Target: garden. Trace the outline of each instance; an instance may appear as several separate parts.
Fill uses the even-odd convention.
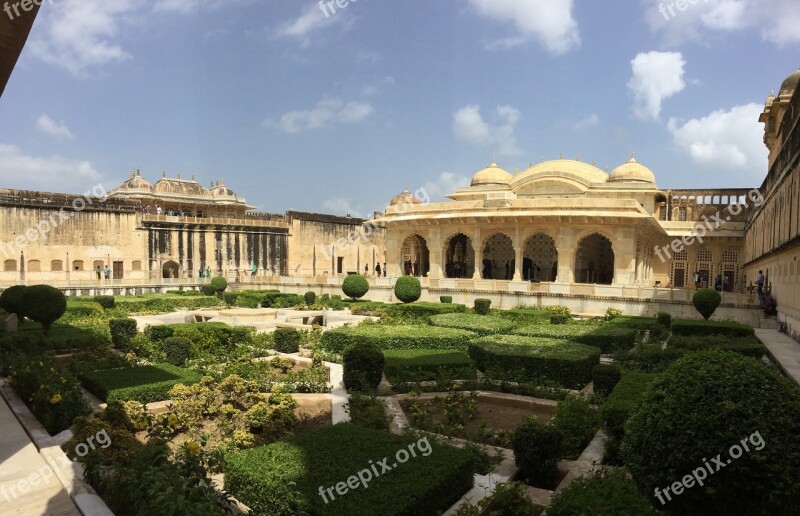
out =
[[[344,282],[342,296],[300,295],[275,291],[229,291],[218,282],[213,290],[130,297],[67,298],[51,287],[13,287],[0,294],[0,318],[15,313],[20,323],[17,332],[0,332],[0,372],[51,436],[70,428],[73,438],[62,447],[73,458],[76,444],[104,429],[113,444],[79,457],[87,480],[116,515],[232,513],[234,500],[249,507],[251,515],[337,514],[440,514],[455,506],[455,514],[607,514],[790,514],[800,494],[800,445],[800,392],[764,360],[765,349],[749,326],[707,320],[716,309],[712,295],[699,296],[697,307],[704,320],[675,320],[665,312],[653,317],[628,316],[610,308],[605,317],[579,317],[562,306],[496,309],[484,298],[467,307],[445,296],[438,302],[421,302],[419,281],[408,276],[398,280],[394,290],[400,304],[365,300],[370,287],[355,274]],[[357,326],[305,331],[285,327],[269,333],[217,323],[167,324],[140,329],[134,317],[172,311],[176,308],[266,307],[296,310],[347,310],[370,318]],[[710,458],[749,437],[754,446],[701,484],[666,499],[657,491],[685,478]],[[472,500],[465,499],[476,476],[515,470],[511,481]],[[348,423],[332,424],[338,377],[346,389]],[[756,446],[755,434],[767,445]]]

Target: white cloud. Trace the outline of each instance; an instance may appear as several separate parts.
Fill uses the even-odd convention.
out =
[[[453,133],[457,140],[467,143],[494,148],[499,155],[517,155],[522,154],[518,147],[515,132],[515,128],[521,117],[520,111],[511,106],[498,106],[494,111],[494,121],[490,124],[485,121],[480,112],[480,105],[468,105],[456,112],[453,117]]]
[[[65,122],[57,122],[44,113],[37,120],[37,128],[44,133],[59,139],[73,139],[74,135],[64,123]]]
[[[592,114],[574,124],[574,130],[581,130],[590,127],[596,126],[599,124],[600,120],[597,114]]]
[[[498,21],[513,23],[518,33],[514,36],[496,41],[490,46],[498,46],[509,47],[518,45],[534,39],[543,45],[550,53],[558,55],[563,54],[575,47],[580,45],[580,34],[577,22],[573,16],[573,0],[470,0],[470,4],[480,14]]]
[[[275,36],[299,40],[303,47],[309,46],[311,42],[311,35],[316,32],[332,27],[338,24],[344,24],[345,29],[352,25],[352,19],[344,12],[337,12],[335,15],[326,17],[316,2],[305,8],[299,16],[280,25],[275,32]]]
[[[156,0],[153,7],[153,12],[168,12],[193,13],[202,10],[215,10],[223,7],[230,8],[237,4],[252,3],[253,0]]]
[[[386,76],[381,79],[367,85],[362,91],[362,95],[367,96],[371,96],[375,95],[380,92],[383,87],[392,85],[396,82],[394,78],[390,76]]]
[[[312,109],[292,111],[281,115],[279,119],[269,119],[265,122],[265,126],[275,128],[287,133],[296,133],[304,130],[319,129],[338,124],[353,124],[361,122],[371,115],[374,110],[370,104],[354,101],[345,102],[339,99],[331,98],[326,98],[318,102]]]
[[[635,101],[633,108],[634,113],[638,118],[655,120],[659,118],[663,101],[681,91],[685,88],[684,73],[685,62],[681,53],[677,52],[654,52],[640,53],[631,61],[633,75],[627,85],[634,95]]]
[[[668,123],[668,128],[678,146],[690,155],[695,164],[708,167],[746,169],[752,170],[755,177],[760,177],[766,166],[767,150],[763,143],[763,126],[757,121],[764,106],[753,103],[735,107],[729,111],[719,110],[699,119],[693,119],[684,123],[672,117]]]
[[[341,216],[349,215],[355,218],[364,218],[360,211],[357,210],[351,205],[349,200],[342,198],[336,198],[323,201],[322,206],[325,212]]]
[[[432,203],[446,200],[445,196],[455,192],[459,188],[470,185],[470,178],[449,172],[442,172],[436,182],[428,182],[422,187]]]
[[[89,161],[74,160],[58,156],[42,157],[26,156],[21,149],[12,145],[0,144],[0,177],[5,178],[6,182],[4,186],[12,188],[75,193],[83,192],[88,188],[97,184],[102,180],[102,176],[95,170]]]

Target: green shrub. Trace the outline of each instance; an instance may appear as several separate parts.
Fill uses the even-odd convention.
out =
[[[657,378],[657,374],[629,370],[625,370],[621,379],[616,385],[608,399],[601,405],[600,414],[604,431],[608,437],[606,444],[605,463],[617,463],[621,462],[620,453],[620,447],[624,434],[625,423],[638,408],[644,399],[648,388]]]
[[[593,438],[600,425],[600,417],[598,411],[587,402],[585,398],[569,395],[558,403],[555,415],[550,424],[556,427],[562,434],[562,455],[571,458],[577,458]]]
[[[620,368],[614,364],[599,364],[593,368],[592,376],[594,392],[606,397],[610,395],[617,383],[621,380],[622,374]]]
[[[423,445],[425,457],[417,450],[417,455],[387,474],[373,478],[366,489],[361,485],[341,495],[333,491],[334,500],[327,496],[328,505],[319,494],[319,488],[335,487],[369,466],[370,462],[387,456],[391,467],[397,452],[416,440],[418,449],[423,441],[410,436],[399,436],[349,423],[344,423],[297,435],[266,446],[228,455],[225,461],[225,489],[249,507],[253,514],[276,516],[293,516],[299,514],[340,515],[432,515],[445,511],[473,486],[474,456],[468,452],[429,440],[430,448]],[[413,496],[408,495],[413,488]]]
[[[316,300],[316,296],[315,292],[311,291],[309,291],[304,294],[304,299],[306,306],[310,306],[314,304]]]
[[[547,309],[550,313],[566,315],[571,315],[571,310],[567,307],[566,306],[554,305],[555,306],[551,306],[547,307]]]
[[[633,316],[619,315],[606,322],[609,325],[630,328],[638,330],[645,330],[658,322],[658,320],[654,317],[647,317]]]
[[[65,312],[67,305],[66,298],[63,292],[55,288],[48,285],[35,285],[26,288],[22,293],[21,302],[24,316],[41,324],[44,330],[46,336],[52,324],[60,318]]]
[[[672,319],[673,319],[671,313],[660,311],[662,312],[658,312],[656,317],[658,322],[668,329],[671,327]]]
[[[418,278],[411,276],[402,276],[397,279],[394,289],[394,293],[398,300],[404,303],[412,303],[418,300],[421,296],[421,285]]]
[[[476,369],[474,363],[467,354],[461,351],[447,350],[405,350],[389,349],[384,351],[385,363],[384,372],[389,382],[395,384],[410,382],[435,381],[443,383],[455,380],[472,380],[476,378]]]
[[[393,417],[386,414],[384,402],[379,398],[374,396],[362,394],[358,392],[353,392],[350,396],[348,402],[345,406],[345,409],[350,416],[350,421],[354,424],[361,426],[378,430],[388,431]]]
[[[555,325],[560,325],[567,324],[571,320],[571,316],[564,314],[554,313],[550,315],[550,324]]]
[[[342,287],[343,294],[352,299],[361,299],[369,290],[369,284],[366,278],[358,274],[347,275],[343,282]]]
[[[208,296],[215,296],[217,292],[215,287],[209,284],[204,284],[200,286],[200,289],[203,295]]]
[[[476,314],[481,315],[488,315],[490,311],[491,299],[479,298],[474,300],[474,310]]]
[[[627,423],[623,447],[625,461],[639,487],[656,505],[655,488],[662,489],[697,469],[702,470],[708,458],[719,452],[724,468],[705,478],[705,485],[688,488],[660,508],[678,514],[789,514],[795,512],[800,494],[800,451],[796,439],[800,432],[800,391],[790,381],[754,359],[723,351],[690,353],[674,363],[648,391],[643,402]],[[738,446],[739,458],[733,451]]]
[[[109,328],[111,336],[111,340],[114,347],[120,350],[127,350],[129,347],[131,339],[137,335],[137,321],[133,319],[124,318],[126,319],[109,319]]]
[[[227,279],[222,276],[217,276],[212,278],[210,284],[211,286],[218,295],[225,291],[228,287],[228,283]]]
[[[186,361],[192,357],[192,343],[189,339],[182,337],[169,337],[163,341],[163,351],[165,356],[166,362],[172,365],[181,367],[185,365]]]
[[[577,325],[568,324],[564,325],[539,325],[527,326],[514,331],[514,334],[535,337],[554,338],[568,340],[596,347],[600,349],[602,353],[608,354],[620,349],[630,349],[634,346],[636,338],[636,330],[609,324],[597,325]]]
[[[620,315],[622,315],[622,311],[611,307],[609,307],[606,312],[605,318],[607,321],[611,320]]]
[[[649,342],[654,343],[661,343],[668,334],[668,330],[661,323],[656,323],[648,328],[649,336]]]
[[[101,305],[105,309],[109,309],[115,307],[115,300],[114,296],[106,295],[99,295],[94,297],[94,301]]]
[[[231,307],[236,305],[237,300],[239,296],[237,293],[229,292],[227,292],[223,294],[223,299],[227,307]]]
[[[440,302],[446,304],[452,304],[453,300],[453,297],[451,296],[446,296],[442,295],[444,296],[440,296]]]
[[[699,351],[717,349],[732,351],[758,359],[762,358],[766,351],[765,347],[758,338],[754,336],[746,337],[731,337],[723,335],[708,335],[692,336],[674,335],[669,342],[669,346],[679,349],[689,351]]]
[[[103,318],[105,315],[105,310],[97,301],[86,301],[85,298],[69,298],[67,301],[67,307],[65,313],[65,319],[69,319],[73,321],[85,318],[96,319]]]
[[[171,326],[166,325],[152,326],[147,325],[145,328],[144,333],[147,338],[152,341],[157,342],[161,342],[174,335],[175,329]]]
[[[203,323],[201,324],[177,324],[168,326],[173,332],[174,336],[187,338],[192,342],[194,354],[199,355],[204,355],[216,358],[227,357],[236,350],[238,346],[252,344],[255,330],[251,327],[232,327],[222,323]]]
[[[359,343],[348,346],[343,353],[343,376],[345,388],[349,391],[370,392],[377,388],[381,381],[384,367],[384,356],[380,347],[372,343]]]
[[[498,318],[472,314],[462,313],[449,313],[429,317],[430,323],[434,326],[438,326],[452,328],[456,328],[471,331],[480,336],[494,334],[511,332],[516,326],[513,322],[508,321]]]
[[[389,305],[386,309],[386,317],[390,319],[395,319],[404,320],[410,322],[418,322],[421,324],[427,324],[430,316],[448,313],[466,313],[466,306],[462,304],[452,304],[419,302],[415,303]]]
[[[464,330],[426,326],[396,326],[369,324],[356,327],[345,327],[333,329],[323,333],[321,340],[321,344],[324,349],[331,352],[340,353],[351,344],[362,343],[373,343],[384,349],[452,349],[465,350],[468,342],[476,334]]]
[[[554,426],[542,423],[534,417],[530,417],[515,430],[512,440],[512,448],[514,452],[515,462],[520,469],[520,476],[533,485],[545,487],[550,487],[556,476],[558,463],[562,446],[563,437],[560,431]]]
[[[623,350],[616,352],[613,356],[616,364],[625,369],[631,369],[640,371],[657,373],[666,370],[671,364],[684,355],[687,351],[669,345],[665,350],[659,342],[655,344],[642,344],[631,350]]]
[[[747,337],[755,335],[753,328],[744,324],[733,322],[702,321],[684,320],[676,320],[671,324],[673,335],[693,336],[704,335],[722,335],[730,337]]]
[[[636,485],[627,475],[626,470],[617,468],[601,468],[589,475],[577,478],[564,489],[556,493],[547,509],[548,516],[570,516],[590,514],[607,515],[648,516],[656,516],[660,513],[653,509],[646,497],[639,492]]]
[[[496,516],[510,515],[517,516],[538,516],[542,514],[543,508],[531,501],[527,494],[528,486],[521,482],[511,481],[497,484],[491,496],[479,501],[477,505],[461,504],[453,516],[479,516],[483,514],[488,514]]]
[[[289,354],[298,352],[300,346],[301,336],[299,332],[292,328],[277,328],[274,333],[275,350],[281,353],[285,353]]]
[[[719,306],[722,299],[721,294],[714,289],[707,288],[705,289],[701,289],[695,292],[692,299],[693,305],[705,320],[708,320]]]
[[[22,297],[27,287],[23,285],[15,285],[5,289],[0,295],[0,308],[10,314],[16,314],[21,322],[24,316],[23,312]]]
[[[524,382],[535,381],[551,381],[568,388],[581,388],[591,381],[592,368],[599,363],[600,350],[583,344],[555,339],[549,339],[510,335],[495,335],[478,338],[469,343],[469,355],[475,362],[477,367],[489,377],[495,379]]]
[[[276,291],[272,291],[265,295],[261,303],[263,308],[289,308],[304,304],[305,302],[304,298],[300,295],[288,293],[283,293]]]
[[[530,308],[521,308],[516,308],[509,310],[504,310],[494,313],[502,318],[510,320],[519,324],[531,325],[536,324],[549,324],[551,312],[547,310]]]
[[[81,375],[80,379],[85,388],[103,401],[138,401],[142,403],[149,403],[168,399],[170,389],[175,385],[180,384],[191,385],[200,381],[200,375],[192,371],[184,369],[168,364],[154,364],[150,365],[95,371]]]

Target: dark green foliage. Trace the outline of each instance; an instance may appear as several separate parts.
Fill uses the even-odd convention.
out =
[[[479,298],[474,300],[474,310],[476,314],[481,315],[488,315],[490,311],[491,299]]]
[[[600,349],[565,340],[537,338],[512,335],[494,335],[475,339],[469,343],[469,355],[475,362],[479,370],[483,371],[488,377],[495,379],[525,382],[532,381],[551,381],[568,388],[581,388],[591,381],[592,368],[599,363]]]
[[[527,494],[528,486],[522,482],[513,481],[498,484],[491,496],[482,500],[475,506],[464,504],[455,512],[455,516],[479,516],[483,514],[488,514],[494,516],[538,516],[542,514],[543,508],[531,501]]]
[[[192,343],[189,339],[182,337],[169,337],[163,341],[163,351],[165,355],[166,362],[175,366],[184,366],[187,360],[192,357]]]
[[[614,364],[599,364],[593,368],[592,376],[594,392],[606,397],[610,395],[617,383],[621,380],[622,374],[620,368]]]
[[[352,423],[357,425],[380,430],[388,431],[393,417],[386,414],[385,410],[385,406],[381,398],[354,392],[350,396],[345,409],[350,415]]]
[[[115,307],[115,300],[114,296],[106,295],[99,295],[94,297],[94,301],[101,305],[105,309],[109,309]]]
[[[289,308],[304,304],[305,301],[303,297],[297,294],[285,293],[275,291],[267,293],[262,302],[262,308]]]
[[[235,306],[238,298],[240,296],[236,293],[231,292],[227,292],[223,294],[223,299],[227,307]]]
[[[418,278],[411,276],[402,276],[397,279],[394,289],[394,293],[398,300],[404,303],[413,303],[419,299],[422,291],[420,282]]]
[[[562,446],[563,437],[561,433],[555,426],[542,423],[534,417],[529,417],[524,423],[517,428],[513,435],[512,442],[516,465],[520,468],[520,475],[532,485],[546,488],[550,487],[556,476],[558,463]]]
[[[210,285],[214,289],[215,293],[220,294],[226,290],[228,286],[228,280],[222,276],[217,276],[211,279]]]
[[[539,325],[527,326],[514,331],[515,334],[534,337],[555,338],[577,342],[599,348],[603,354],[608,354],[620,349],[630,349],[634,346],[636,338],[636,330],[630,328],[609,324],[597,325],[579,324],[549,325]]]
[[[653,325],[648,328],[649,334],[649,342],[654,343],[661,343],[668,334],[668,330],[662,324],[658,323]]]
[[[454,380],[472,380],[476,378],[476,369],[474,363],[467,354],[461,351],[447,350],[402,350],[390,349],[384,351],[385,361],[384,372],[389,382],[393,384],[427,381],[448,382]]]
[[[213,285],[208,284],[204,284],[200,286],[200,289],[203,295],[208,296],[215,296],[217,292]]]
[[[550,324],[556,325],[560,325],[567,324],[571,320],[571,316],[567,314],[554,313],[550,315]]]
[[[674,335],[696,336],[701,335],[724,335],[730,337],[746,337],[755,335],[753,328],[744,324],[733,322],[702,321],[686,320],[675,320],[671,326]]]
[[[519,324],[529,325],[538,324],[549,324],[551,312],[545,309],[525,308],[516,308],[509,310],[501,310],[494,313],[504,319],[508,319]]]
[[[111,344],[109,330],[103,326],[79,327],[55,323],[46,336],[41,329],[28,324],[17,333],[7,334],[0,333],[0,354],[17,352],[26,353],[32,353],[48,351],[68,351],[82,349],[86,350],[106,347]]]
[[[86,301],[85,298],[67,298],[67,307],[65,312],[64,319],[72,321],[84,319],[102,319],[105,315],[105,310],[97,301]]]
[[[733,351],[748,356],[759,359],[765,354],[766,348],[757,337],[753,336],[747,337],[731,337],[723,335],[708,335],[690,336],[674,335],[669,342],[669,346],[679,349],[689,351],[700,351],[714,349]]]
[[[550,424],[556,427],[562,434],[562,455],[570,458],[577,458],[592,439],[600,426],[600,416],[596,408],[591,406],[583,397],[569,395],[558,403],[555,415]]]
[[[142,403],[149,403],[168,399],[168,392],[175,385],[181,383],[187,385],[197,383],[200,379],[200,375],[192,371],[176,367],[169,364],[155,364],[151,365],[88,372],[80,377],[81,381],[85,388],[103,401],[138,401]]]
[[[216,358],[228,357],[240,345],[249,344],[253,341],[254,329],[250,327],[232,327],[222,323],[204,323],[200,324],[178,324],[166,326],[173,331],[174,336],[189,338],[193,345],[193,351],[195,355],[201,355],[212,356]]]
[[[446,304],[452,304],[453,300],[452,296],[440,296],[440,302]]]
[[[352,299],[361,299],[369,290],[369,283],[365,277],[357,274],[349,275],[344,279],[342,286],[343,293],[348,297]]]
[[[299,332],[293,328],[279,328],[274,331],[275,350],[281,353],[297,353],[299,350],[301,340],[301,336]]]
[[[377,388],[381,381],[385,362],[383,353],[380,347],[371,343],[361,343],[348,346],[343,353],[343,376],[345,388],[349,391],[370,392]]]
[[[672,318],[673,319],[671,314],[667,312],[657,312],[657,321],[661,324],[668,329],[671,327]]]
[[[422,324],[427,324],[430,316],[447,313],[462,313],[466,312],[466,306],[462,304],[451,304],[420,302],[413,303],[389,305],[386,310],[386,315],[390,318],[394,318],[413,322],[413,320]]]
[[[601,407],[600,413],[604,431],[608,437],[606,444],[606,455],[604,462],[613,462],[617,463],[620,461],[619,450],[624,433],[624,425],[630,417],[638,408],[644,399],[648,388],[657,378],[657,374],[629,370],[625,370],[621,379],[607,400]]]
[[[686,351],[673,346],[669,346],[664,350],[661,343],[654,344],[643,344],[630,351],[619,351],[614,354],[614,362],[623,368],[655,373],[662,372],[668,368],[671,364],[684,355]]]
[[[152,341],[157,342],[161,342],[168,338],[173,336],[175,331],[172,326],[162,325],[157,326],[147,326],[144,331],[145,336]]]
[[[481,315],[462,313],[453,313],[433,316],[429,318],[430,322],[433,326],[437,326],[462,329],[474,332],[479,336],[502,333],[510,333],[516,326],[513,322],[493,317],[488,317]]]
[[[475,337],[474,333],[462,330],[429,326],[395,326],[371,324],[354,327],[345,327],[333,329],[323,333],[321,340],[322,347],[328,351],[340,353],[349,345],[357,343],[373,343],[384,349],[450,349],[465,350],[469,340]]]
[[[187,295],[175,296],[152,295],[136,296],[123,296],[116,298],[115,307],[111,312],[116,316],[127,316],[134,313],[153,314],[157,313],[172,312],[183,307],[190,310],[220,306],[220,301],[214,294],[214,292],[210,292],[208,296],[202,295],[191,296]]]
[[[48,285],[35,285],[26,288],[22,294],[21,300],[23,315],[28,318],[41,324],[46,335],[51,327],[50,326],[62,316],[66,310],[67,305],[66,298],[62,291]]]
[[[22,301],[22,296],[27,287],[23,285],[15,285],[4,290],[0,295],[0,307],[8,313],[11,314],[16,314],[20,320],[24,317]]]
[[[643,402],[628,422],[623,443],[623,457],[641,490],[650,496],[654,505],[676,514],[794,514],[800,497],[800,449],[797,445],[797,437],[800,433],[800,391],[788,380],[754,359],[723,351],[690,353],[673,364],[649,390]],[[706,460],[720,453],[724,467],[706,478],[704,486],[695,485],[662,507],[654,496],[654,489],[667,486],[703,465]],[[732,446],[739,446],[742,456],[736,459],[731,451]],[[749,446],[749,452],[742,449],[745,444]]]
[[[316,293],[312,291],[309,291],[304,294],[304,300],[307,306],[310,306],[314,304],[316,300]]]
[[[654,317],[647,317],[633,316],[619,315],[606,322],[610,325],[629,328],[632,328],[638,330],[645,330],[654,324],[655,324],[659,321]]]
[[[124,318],[126,319],[109,319],[109,327],[111,336],[111,340],[114,347],[120,350],[127,350],[130,344],[130,340],[137,335],[137,321],[133,319]]]
[[[587,476],[577,478],[564,489],[556,494],[547,510],[548,516],[572,516],[593,514],[602,515],[650,516],[658,516],[658,512],[652,508],[647,498],[639,492],[635,483],[627,476],[627,472],[623,469],[613,468],[602,468]]]
[[[707,288],[705,289],[701,289],[695,292],[692,299],[693,305],[705,320],[708,320],[719,306],[722,299],[721,294],[714,289]]]

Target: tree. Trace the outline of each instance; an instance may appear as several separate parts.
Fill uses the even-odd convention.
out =
[[[342,290],[345,295],[354,300],[359,299],[365,295],[369,290],[369,285],[366,278],[357,274],[346,276],[342,286]]]
[[[411,276],[402,276],[397,279],[394,289],[395,296],[404,303],[412,303],[418,300],[421,295],[421,285],[418,278]]]
[[[692,301],[694,306],[701,315],[707,320],[711,317],[720,304],[722,299],[720,293],[713,289],[701,289],[694,293]]]
[[[41,324],[46,335],[49,333],[50,326],[62,316],[66,310],[67,305],[66,298],[62,291],[47,285],[34,285],[26,288],[22,296],[21,300],[23,315],[28,318]]]

